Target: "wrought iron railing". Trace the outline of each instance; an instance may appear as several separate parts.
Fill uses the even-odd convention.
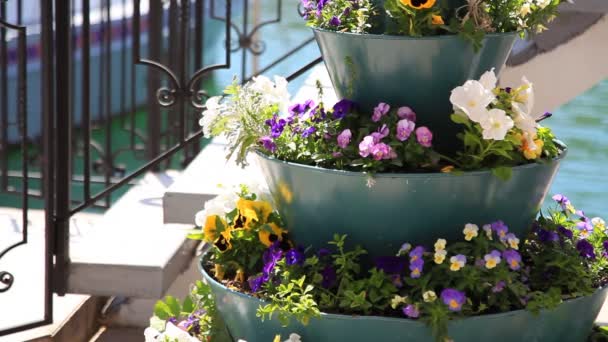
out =
[[[0,258],[18,246],[27,243],[28,210],[33,202],[46,212],[45,290],[45,317],[42,321],[0,331],[0,336],[50,321],[52,291],[64,295],[69,268],[69,223],[72,216],[84,210],[96,207],[106,208],[111,205],[113,193],[122,191],[144,173],[173,166],[184,167],[200,151],[203,134],[197,123],[206,99],[217,92],[210,82],[219,70],[229,70],[245,81],[258,74],[271,72],[307,48],[314,38],[309,33],[282,52],[266,44],[284,33],[284,13],[296,13],[299,0],[223,0],[74,0],[70,1],[26,0],[0,0],[0,206],[10,205],[22,208],[22,241],[7,247],[0,245]],[[321,61],[321,57],[290,64],[289,80],[296,78]],[[9,293],[15,281],[10,270],[0,270],[0,292]],[[223,60],[210,64],[207,54],[214,46],[219,46]],[[34,7],[41,12],[26,21],[28,10]],[[126,160],[140,160],[137,166],[124,166]],[[261,5],[275,7],[260,14]],[[252,60],[266,62],[258,67],[252,67]],[[11,198],[20,198],[20,203],[8,202]],[[276,37],[269,32],[273,26]],[[208,42],[210,37],[221,40]]]

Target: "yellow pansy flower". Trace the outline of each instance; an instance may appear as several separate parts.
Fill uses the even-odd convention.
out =
[[[269,202],[261,201],[253,201],[240,198],[237,203],[237,207],[240,214],[247,220],[255,221],[261,223],[265,223],[272,212],[272,207]]]
[[[447,251],[443,250],[439,250],[435,252],[434,257],[434,262],[437,264],[442,264],[444,261],[447,255]]]
[[[217,215],[210,215],[206,217],[204,226],[203,227],[203,240],[210,243],[214,242],[219,236],[218,231],[223,231],[226,226],[226,221],[222,218]],[[222,225],[219,228],[218,225]]]
[[[432,15],[432,19],[431,21],[433,25],[443,25],[445,24],[443,18],[439,15]]]
[[[258,236],[261,243],[268,247],[270,247],[274,242],[278,241],[282,241],[286,235],[287,231],[279,227],[274,223],[268,223],[268,226],[271,228],[272,232],[268,231],[268,230],[263,228],[258,232]]]
[[[445,239],[438,239],[434,245],[434,247],[436,251],[440,250],[444,250],[446,246],[447,242]]]
[[[474,238],[478,236],[478,233],[479,229],[477,225],[469,223],[467,223],[464,228],[463,233],[465,235],[465,239],[466,241],[470,241]]]

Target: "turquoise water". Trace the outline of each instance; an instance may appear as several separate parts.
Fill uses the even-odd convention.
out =
[[[587,215],[608,217],[608,92],[608,78],[591,89],[565,105],[554,111],[554,116],[543,123],[552,128],[557,137],[568,145],[569,152],[555,180],[550,193],[562,193],[569,197],[575,206],[584,210]]]

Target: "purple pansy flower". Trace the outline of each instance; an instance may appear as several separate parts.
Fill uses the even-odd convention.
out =
[[[302,132],[301,136],[304,138],[307,138],[315,132],[316,132],[316,128],[312,126],[307,128]]]
[[[586,240],[582,239],[577,243],[576,247],[582,257],[592,260],[595,260],[596,257],[593,246]]]
[[[407,260],[401,257],[393,256],[382,256],[374,259],[374,263],[376,268],[383,271],[387,274],[400,274],[405,268]]]
[[[410,263],[409,268],[411,272],[410,274],[411,278],[419,278],[422,274],[424,266],[424,262],[422,258],[419,258],[414,260],[410,260]]]
[[[499,281],[492,287],[492,292],[494,293],[498,293],[503,291],[506,285],[505,281],[501,281],[503,280]]]
[[[349,113],[350,113],[354,106],[353,102],[347,99],[342,99],[333,106],[333,117],[336,119],[341,119],[347,115]]]
[[[318,250],[317,255],[320,258],[331,255],[331,251],[328,249],[326,248],[322,248]]]
[[[317,17],[320,17],[321,15],[321,13],[324,7],[330,0],[319,0],[317,4]]]
[[[518,251],[512,249],[508,249],[503,252],[503,256],[506,262],[509,266],[511,270],[519,270],[521,267],[521,256]]]
[[[248,280],[249,286],[252,291],[254,293],[260,290],[263,284],[266,281],[264,275],[260,275],[255,277],[250,277]]]
[[[282,118],[280,118],[275,114],[272,118],[265,121],[265,124],[271,127],[271,132],[270,137],[274,138],[278,138],[282,133],[286,124],[287,124],[286,120]]]
[[[262,258],[264,264],[263,269],[263,273],[268,276],[272,271],[277,262],[282,259],[283,255],[282,250],[274,245],[273,245],[265,251]]]
[[[407,119],[401,119],[397,124],[396,132],[396,136],[399,141],[404,141],[408,139],[415,128],[415,124],[414,122]]]
[[[289,265],[303,265],[304,261],[304,257],[303,248],[301,247],[296,247],[298,248],[291,249],[285,254],[286,264]]]
[[[387,125],[385,124],[384,124],[380,127],[379,127],[377,132],[374,132],[369,135],[372,136],[374,141],[374,143],[378,143],[384,138],[389,135],[390,131]]]
[[[392,284],[397,288],[402,288],[403,286],[403,282],[400,274],[391,274],[390,277]]]
[[[418,143],[424,147],[430,148],[432,145],[433,134],[432,133],[427,127],[423,126],[416,129],[416,135]]]
[[[462,309],[462,305],[466,302],[466,297],[465,293],[452,288],[447,288],[442,291],[440,296],[444,304],[447,305],[450,311],[459,311]]]
[[[537,234],[538,236],[540,241],[544,243],[551,242],[555,242],[559,241],[559,237],[557,233],[556,232],[547,230],[541,228],[537,230]]]
[[[276,145],[271,137],[267,136],[266,136],[259,138],[259,143],[267,150],[270,152],[274,153],[276,150]]]
[[[327,289],[332,287],[335,283],[336,279],[336,272],[334,268],[329,265],[327,265],[321,272],[321,274],[323,278],[321,285],[325,288]]]
[[[371,151],[375,144],[374,139],[371,135],[368,135],[360,142],[359,147],[359,154],[364,158],[370,155]]]
[[[422,259],[423,254],[425,251],[424,247],[422,246],[418,246],[409,252],[410,261],[414,261],[418,259]]]
[[[376,122],[380,121],[382,117],[388,113],[390,109],[390,105],[382,102],[381,101],[374,109],[372,117],[372,122]]]
[[[374,159],[377,160],[389,159],[393,159],[397,156],[396,155],[390,146],[384,143],[377,143],[371,148],[370,152]]]
[[[415,113],[410,107],[404,106],[405,107],[400,107],[397,112],[398,117],[401,119],[406,119],[415,123],[416,119],[416,115]]]
[[[329,23],[330,25],[335,26],[340,26],[341,22],[341,21],[337,16],[333,16],[330,20]]]
[[[553,196],[552,195],[552,199],[558,203],[561,207],[563,211],[565,211],[569,210],[570,207],[571,209],[571,203],[567,197],[561,194],[557,194]]]
[[[337,140],[338,146],[343,149],[347,147],[350,142],[352,135],[350,129],[345,129],[338,135]]]
[[[573,237],[573,232],[565,227],[560,225],[557,229],[560,234],[569,239],[572,239]]]
[[[584,217],[584,213],[580,212],[582,214],[578,215],[581,216],[580,221],[576,223],[576,227],[581,231],[581,236],[586,237],[588,236],[592,233],[594,228],[592,223],[590,221],[585,215]]]
[[[415,305],[411,304],[410,304],[405,307],[402,310],[404,314],[405,315],[410,318],[418,318],[420,315],[420,313],[418,309]]]
[[[307,100],[303,103],[296,103],[291,105],[288,109],[289,114],[293,116],[294,115],[301,115],[308,111],[309,109],[313,108],[315,104],[313,100],[309,99],[310,100]]]
[[[491,228],[497,235],[500,239],[502,242],[505,239],[508,232],[508,228],[506,224],[502,221],[499,220],[491,224]]]

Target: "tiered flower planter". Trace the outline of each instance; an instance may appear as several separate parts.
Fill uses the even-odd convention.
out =
[[[458,126],[450,122],[449,117],[452,107],[449,101],[450,91],[467,80],[479,78],[484,72],[493,68],[498,75],[508,56],[517,37],[517,33],[493,34],[486,35],[481,49],[476,52],[470,43],[455,35],[450,35],[416,38],[400,36],[345,33],[318,29],[313,30],[338,98],[349,98],[356,102],[364,109],[369,111],[380,102],[385,102],[395,106],[408,106],[414,109],[418,115],[418,124],[430,127],[435,133],[435,144],[443,150],[454,148]]]
[[[287,327],[282,327],[276,319],[262,322],[256,315],[257,308],[266,303],[252,296],[231,290],[216,281],[201,267],[203,277],[211,287],[216,299],[216,304],[234,341],[245,339],[249,342],[263,342],[272,341],[276,334],[287,336],[294,332],[301,336],[303,341],[345,341],[356,342],[371,341],[396,342],[400,341],[435,342],[431,330],[426,323],[408,319],[371,316],[354,316],[331,314],[322,314],[319,319],[312,319],[308,325],[304,326],[294,321]],[[589,296],[567,301],[554,310],[544,310],[537,314],[524,310],[452,320],[448,327],[451,339],[455,341],[478,342],[512,342],[516,341],[539,342],[585,341],[598,314],[606,298],[608,291],[604,288]]]
[[[280,213],[295,240],[304,246],[324,247],[334,233],[347,234],[350,242],[364,246],[372,256],[386,255],[388,251],[396,251],[403,242],[431,245],[438,237],[452,241],[459,240],[463,231],[452,229],[470,222],[491,222],[500,217],[517,236],[524,236],[544,200],[561,161],[566,155],[565,149],[560,157],[548,163],[534,163],[515,167],[511,178],[505,182],[488,171],[467,172],[461,175],[438,173],[407,174],[395,173],[374,175],[374,186],[367,187],[367,175],[363,173],[332,170],[281,161],[258,154],[258,161]]]

